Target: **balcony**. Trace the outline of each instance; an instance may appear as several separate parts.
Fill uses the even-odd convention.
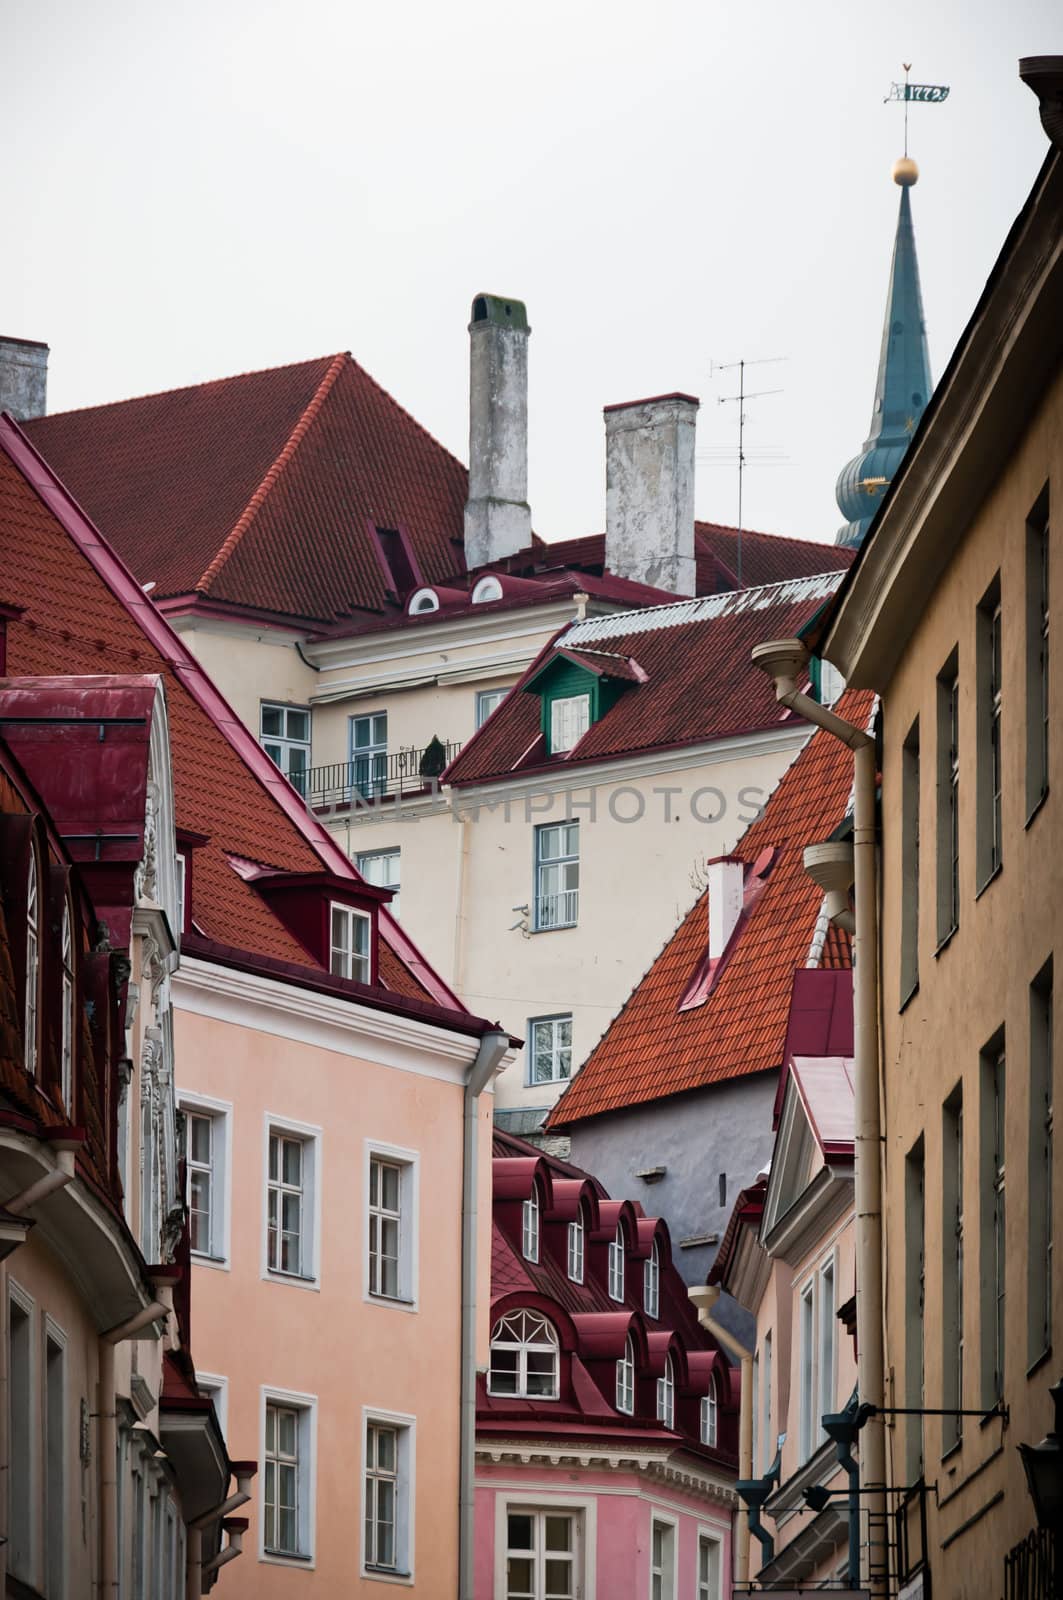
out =
[[[429,792],[437,785],[439,773],[460,753],[461,743],[436,741],[425,748],[409,747],[393,753],[371,752],[356,755],[347,761],[309,768],[289,775],[291,782],[313,811],[325,811],[350,807],[360,809],[398,798]]]
[[[536,896],[534,914],[534,931],[544,931],[576,926],[578,922],[579,889],[570,889],[554,894]]]
[[[1055,1600],[1061,1592],[1060,1581],[1063,1576],[1060,1567],[1063,1538],[1048,1527],[1036,1527],[1005,1556],[1004,1600]]]

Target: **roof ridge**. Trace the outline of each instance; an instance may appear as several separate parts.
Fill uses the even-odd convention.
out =
[[[773,543],[787,543],[835,552],[840,548],[832,542],[810,538],[805,538],[799,535],[790,535],[746,528],[702,519],[695,519],[695,531],[706,530],[728,534],[741,535],[743,539],[748,538],[771,541]]]
[[[54,418],[63,418],[95,411],[110,411],[123,406],[138,404],[146,400],[160,399],[168,396],[208,389],[249,378],[254,378],[334,361],[343,352],[335,355],[310,358],[269,367],[252,369],[198,382],[181,384],[158,390],[154,390],[116,400],[97,402],[91,404],[49,413],[32,421],[46,423]]]
[[[193,587],[196,594],[207,591],[251,524],[272,488],[290,461],[318,414],[346,361],[353,358],[344,353],[333,357],[315,392],[296,424],[279,454],[271,465],[232,529],[210,563]]]

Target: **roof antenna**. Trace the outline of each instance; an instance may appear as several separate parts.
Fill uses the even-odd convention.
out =
[[[744,450],[745,403],[752,399],[782,393],[783,389],[777,389],[747,393],[744,388],[744,372],[747,365],[777,364],[790,358],[784,357],[748,361],[744,360],[723,364],[710,362],[710,379],[715,371],[739,370],[739,394],[717,397],[719,404],[738,402],[738,477],[737,578],[739,587],[742,587],[742,542],[741,538],[743,522],[743,478],[746,461]]]

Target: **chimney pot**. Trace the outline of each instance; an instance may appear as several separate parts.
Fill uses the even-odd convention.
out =
[[[465,565],[471,570],[494,563],[527,547],[531,541],[531,514],[527,499],[527,412],[529,328],[525,306],[520,300],[481,293],[473,299],[470,326],[470,437],[468,497],[464,516]]]
[[[744,899],[744,863],[736,857],[724,857],[707,863],[709,936],[709,957],[714,960],[722,956],[733,933],[742,911]]]
[[[0,335],[0,411],[8,412],[19,422],[46,415],[46,393],[49,346],[41,342]]]
[[[605,408],[607,497],[606,512],[606,566],[613,574],[687,597],[696,593],[694,542],[695,428],[699,401],[693,396],[673,393]]]

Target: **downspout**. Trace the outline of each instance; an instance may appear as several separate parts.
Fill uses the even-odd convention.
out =
[[[118,1344],[136,1336],[154,1321],[168,1319],[171,1308],[156,1299],[131,1318],[99,1336],[98,1401],[98,1445],[100,1464],[100,1600],[116,1600],[118,1592],[117,1512],[117,1417],[115,1383],[115,1349]]]
[[[251,1499],[249,1484],[257,1471],[257,1461],[241,1461],[230,1463],[237,1480],[237,1489],[222,1502],[196,1518],[186,1526],[186,1565],[185,1588],[186,1600],[199,1600],[202,1593],[202,1578],[224,1562],[235,1558],[240,1552],[239,1538],[231,1555],[222,1552],[204,1567],[202,1560],[202,1535],[204,1529],[220,1518],[224,1519]],[[247,1525],[245,1521],[239,1531],[241,1536]],[[234,1525],[241,1520],[234,1519]]]
[[[462,1285],[460,1396],[459,1505],[459,1600],[473,1600],[474,1564],[474,1481],[476,1402],[476,1368],[479,1099],[499,1069],[509,1046],[509,1036],[499,1028],[483,1035],[464,1087],[462,1181],[462,1238],[461,1261]]]
[[[878,934],[876,832],[876,756],[872,737],[797,689],[796,680],[808,660],[807,648],[797,639],[765,643],[752,651],[753,662],[774,678],[777,701],[845,743],[854,753],[854,825],[855,929],[853,942],[856,1262],[858,1381],[860,1400],[878,1408],[868,1423],[861,1451],[865,1488],[874,1486],[869,1505],[876,1526],[885,1525],[885,1432],[880,1410],[884,1403],[883,1299],[882,1271],[881,1148],[878,1054]],[[886,1550],[877,1550],[874,1561],[869,1547],[869,1565],[885,1571]]]
[[[223,1521],[223,1529],[227,1535],[227,1541],[223,1548],[202,1568],[202,1574],[205,1578],[215,1573],[223,1566],[234,1559],[242,1553],[242,1538],[249,1525],[248,1519],[233,1518]]]
[[[699,1322],[738,1360],[740,1367],[739,1479],[751,1479],[753,1469],[752,1450],[753,1416],[752,1389],[752,1352],[742,1345],[730,1331],[712,1317],[711,1311],[721,1292],[719,1285],[689,1287],[688,1296],[697,1309]],[[743,1502],[737,1519],[734,1569],[735,1583],[748,1584],[750,1557],[750,1527],[748,1507]]]
[[[69,1184],[75,1176],[76,1155],[82,1144],[80,1140],[57,1146],[57,1165],[20,1193],[3,1202],[5,1210],[15,1215],[21,1215],[48,1196]]]

